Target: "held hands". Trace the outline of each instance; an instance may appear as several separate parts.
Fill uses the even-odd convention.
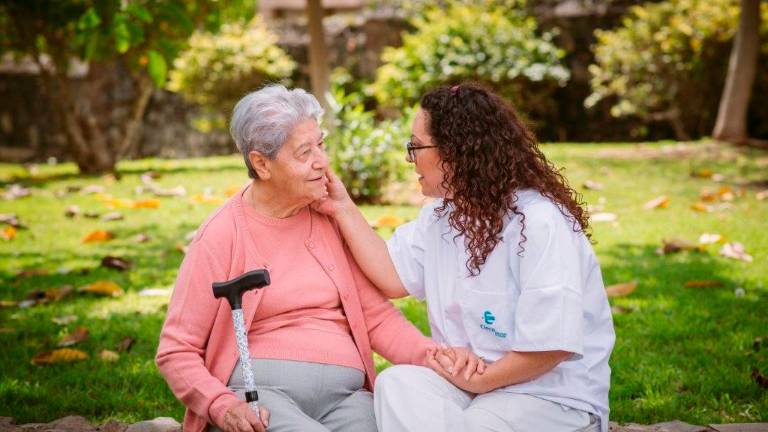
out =
[[[319,212],[334,217],[342,211],[348,208],[353,208],[354,204],[341,180],[329,169],[326,173],[326,177],[327,181],[326,185],[327,193],[323,198],[319,199],[312,203],[312,207]]]
[[[226,432],[265,432],[269,422],[270,412],[263,406],[259,405],[259,409],[261,421],[246,402],[240,401],[229,409],[225,414],[224,419],[224,424],[221,428]]]
[[[485,373],[486,367],[484,360],[465,348],[461,347],[449,347],[441,346],[440,348],[427,350],[426,365],[432,369],[441,376],[456,386],[466,391],[473,393],[483,393],[486,391],[482,381],[481,375]]]

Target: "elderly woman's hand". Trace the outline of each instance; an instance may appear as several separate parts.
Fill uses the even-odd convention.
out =
[[[484,360],[476,355],[471,351],[462,347],[444,347],[428,350],[427,355],[426,364],[438,374],[458,387],[473,393],[484,393],[484,387],[479,381],[479,376],[485,372],[486,366]]]
[[[224,424],[220,427],[226,432],[265,432],[269,422],[270,412],[263,406],[259,405],[259,409],[261,421],[246,402],[240,401],[226,412],[224,418]]]
[[[326,214],[332,217],[336,216],[341,211],[354,208],[354,203],[350,197],[344,185],[341,181],[335,174],[328,170],[326,174],[327,182],[326,186],[328,194],[324,197],[314,202],[311,206],[318,212]]]

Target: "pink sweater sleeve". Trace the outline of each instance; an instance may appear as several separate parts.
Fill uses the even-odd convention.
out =
[[[426,337],[410,322],[399,311],[369,280],[358,266],[351,253],[347,250],[347,256],[350,263],[360,299],[372,349],[394,364],[406,364],[425,365],[426,357],[426,350],[437,346],[430,338]]]
[[[199,239],[192,243],[179,271],[174,290],[169,306],[166,320],[161,332],[156,362],[161,373],[165,378],[174,394],[189,409],[207,421],[220,425],[227,410],[238,401],[236,395],[227,388],[225,384],[211,374],[204,364],[204,355],[209,336],[217,313],[218,303],[213,297],[211,291],[212,282],[227,279],[227,271],[216,257],[229,255],[229,251],[219,251],[214,247]]]

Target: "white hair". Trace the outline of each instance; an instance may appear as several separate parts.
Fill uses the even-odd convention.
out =
[[[319,122],[323,114],[323,110],[315,97],[301,88],[288,90],[285,86],[273,84],[248,94],[237,103],[233,111],[230,123],[230,133],[238,149],[242,153],[249,175],[253,179],[259,178],[251,165],[248,155],[252,151],[256,151],[270,159],[274,159],[281,148],[288,138],[295,125],[302,121],[309,119],[314,119]]]

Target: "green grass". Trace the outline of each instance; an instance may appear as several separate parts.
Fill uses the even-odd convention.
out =
[[[636,292],[611,302],[634,311],[614,316],[618,340],[612,357],[611,418],[616,421],[647,423],[676,419],[699,424],[729,422],[768,421],[768,392],[749,377],[754,367],[768,376],[768,306],[768,232],[768,200],[758,202],[754,192],[768,187],[768,153],[715,147],[702,143],[681,147],[672,142],[643,145],[544,145],[545,151],[579,190],[586,179],[604,183],[603,191],[584,191],[585,201],[597,206],[604,198],[604,211],[619,214],[618,224],[595,223],[593,233],[606,284],[638,280]],[[13,416],[20,422],[44,422],[69,414],[83,415],[99,423],[112,418],[131,422],[163,415],[182,419],[183,407],[176,401],[154,366],[153,357],[168,298],[139,296],[141,289],[171,287],[183,254],[176,249],[216,206],[190,203],[188,198],[210,186],[217,195],[246,181],[239,157],[221,157],[178,161],[146,160],[121,163],[122,179],[106,186],[108,193],[117,198],[133,198],[141,174],[150,169],[163,175],[157,182],[165,187],[186,186],[186,198],[162,198],[159,209],[120,209],[126,220],[112,222],[63,216],[67,205],[77,204],[85,211],[110,212],[94,195],[72,194],[58,198],[55,192],[74,185],[105,184],[102,178],[80,178],[73,165],[40,166],[32,172],[18,165],[0,165],[0,189],[19,182],[33,189],[32,197],[0,202],[0,213],[16,213],[31,229],[21,230],[13,241],[0,241],[0,300],[21,300],[32,290],[71,285],[79,287],[96,280],[115,280],[127,293],[118,299],[73,295],[55,303],[27,308],[0,308],[0,416]],[[654,252],[664,238],[682,237],[694,242],[706,231],[743,243],[755,262],[747,263],[718,256],[719,244],[705,251],[659,256]],[[43,367],[29,364],[36,353],[54,349],[60,337],[80,324],[90,329],[90,337],[76,346],[90,355],[86,361]],[[704,187],[716,189],[724,184],[745,192],[727,210],[700,214],[689,208]],[[415,300],[400,300],[397,305],[424,331],[428,329],[423,305]],[[103,349],[114,350],[125,336],[136,338],[136,344],[115,363],[104,363],[97,355]],[[372,221],[385,213],[411,219],[418,208],[371,206],[363,210]],[[108,254],[133,259],[134,269],[124,273],[98,267],[102,257]],[[81,244],[80,238],[95,228],[113,231],[117,238],[104,244]],[[663,193],[670,197],[669,209],[643,210],[642,204]],[[723,183],[689,176],[690,171],[705,168],[727,176]],[[715,288],[683,288],[688,280],[720,280],[723,286]],[[52,322],[53,317],[75,314],[79,320],[63,327]],[[15,277],[23,269],[47,269],[47,275]],[[134,236],[144,232],[153,238],[147,243],[135,243]],[[753,349],[753,340],[765,336],[762,350]],[[735,288],[743,288],[745,295],[736,296]]]

